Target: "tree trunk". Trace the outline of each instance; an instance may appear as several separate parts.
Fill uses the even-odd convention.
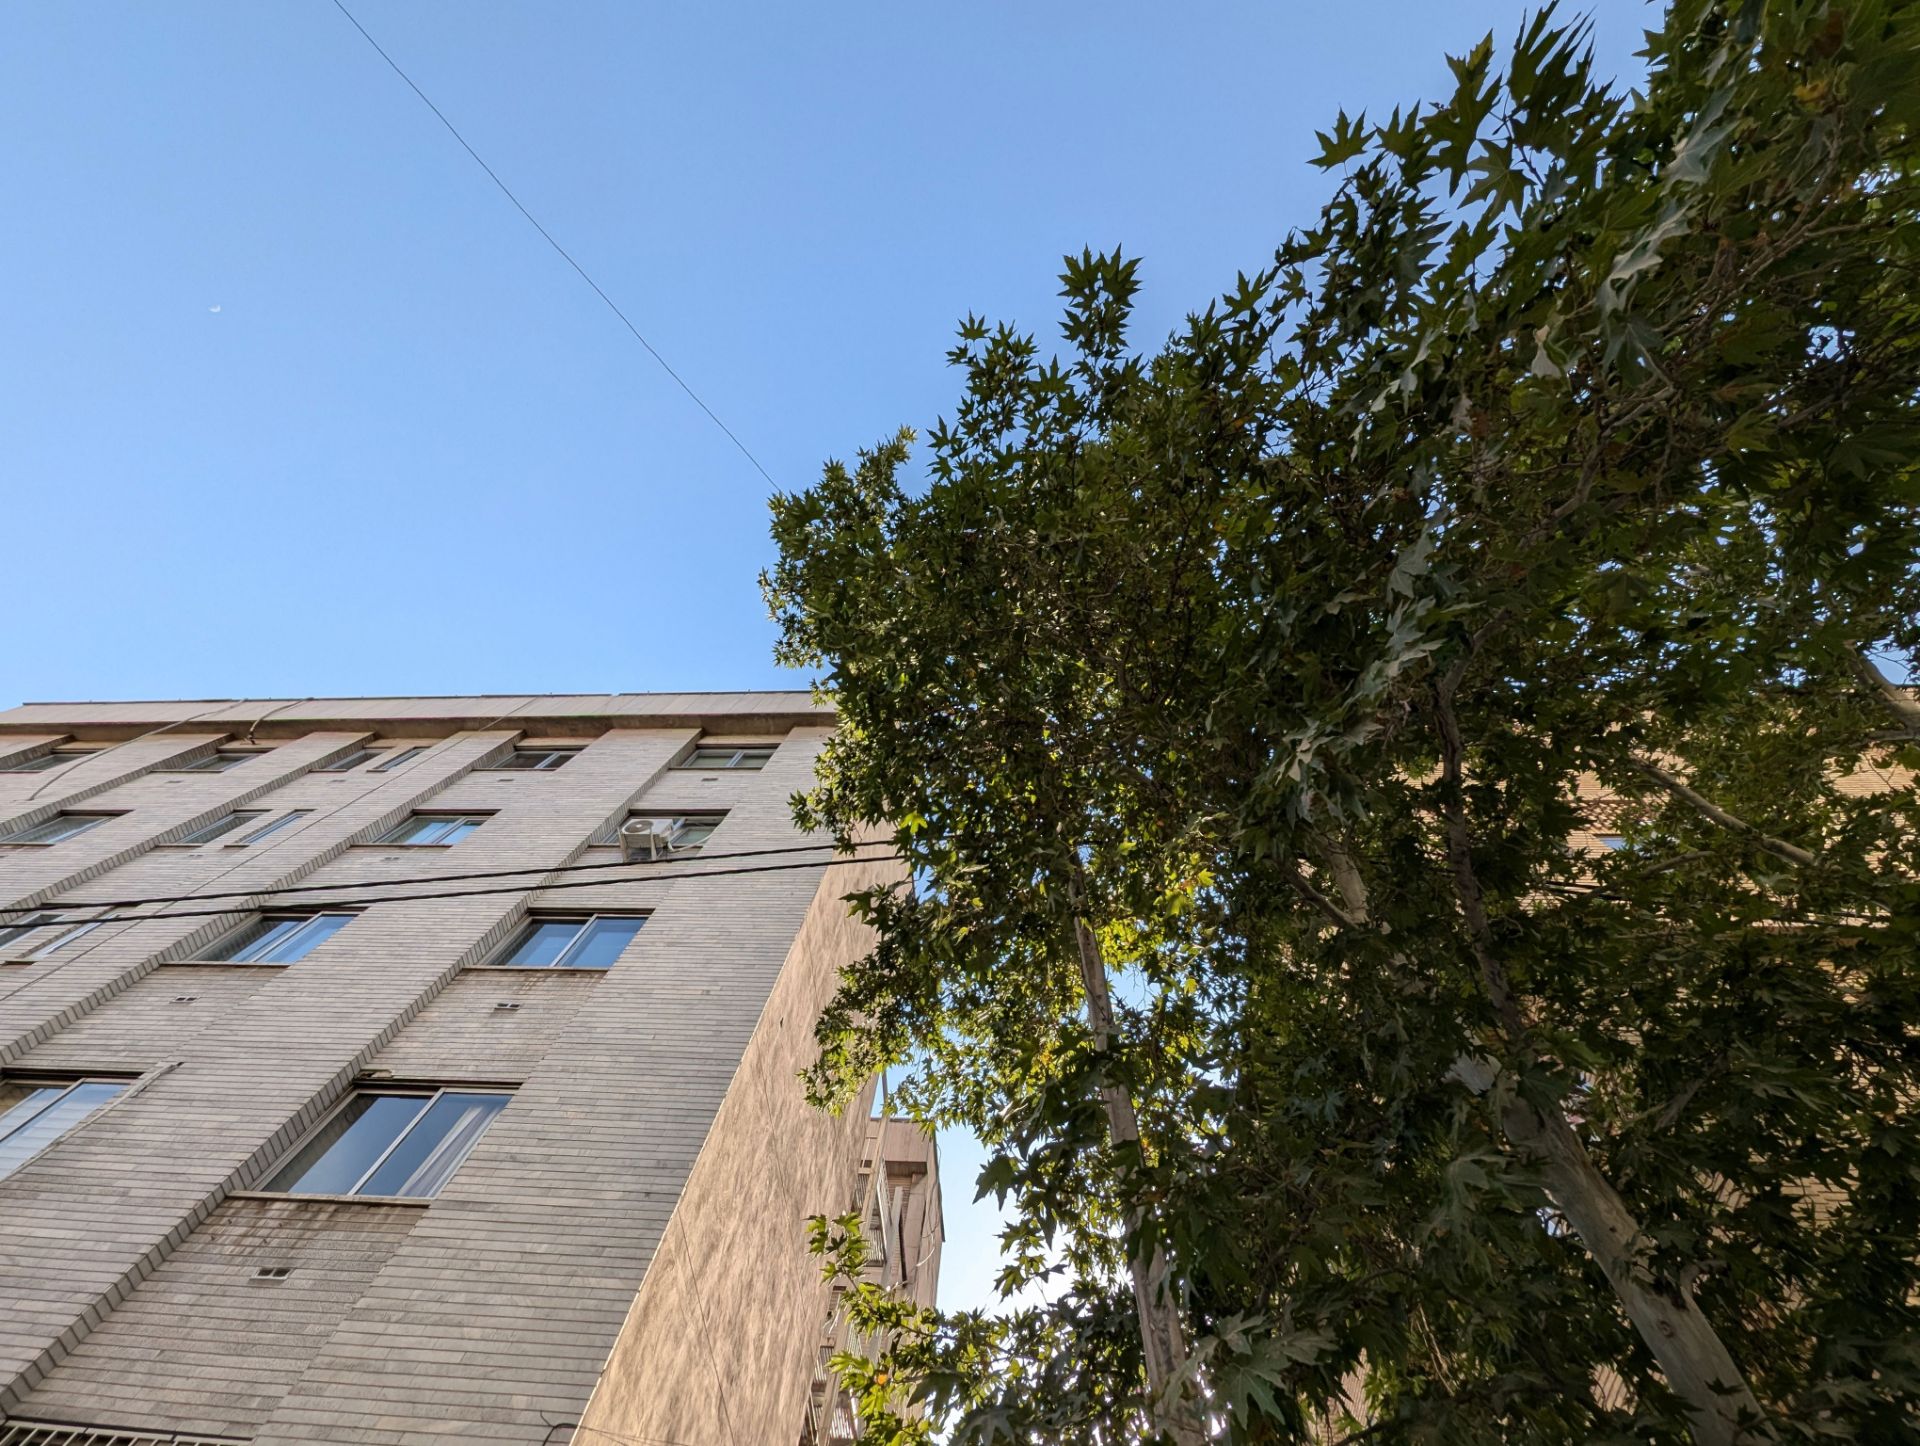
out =
[[[1502,1127],[1512,1144],[1543,1167],[1550,1195],[1603,1273],[1632,1324],[1657,1360],[1670,1388],[1689,1406],[1695,1440],[1703,1446],[1736,1446],[1775,1439],[1761,1409],[1730,1354],[1684,1283],[1663,1287],[1650,1277],[1635,1256],[1641,1228],[1620,1196],[1599,1172],[1562,1110],[1542,1111],[1515,1093],[1499,1110]],[[1456,1060],[1455,1075],[1480,1094],[1493,1087],[1497,1069],[1490,1060]]]
[[[1129,1263],[1148,1385],[1149,1423],[1180,1446],[1202,1446],[1207,1436],[1188,1383],[1175,1383],[1186,1360],[1186,1343],[1170,1285],[1165,1253],[1158,1247],[1131,1255]],[[1104,957],[1084,915],[1085,890],[1076,877],[1069,891],[1074,911],[1073,922],[1087,1004],[1087,1018],[1096,1053],[1106,1053],[1113,1033],[1113,1014]],[[1140,1143],[1137,1113],[1127,1087],[1103,1080],[1099,1087],[1113,1144]],[[1130,1235],[1137,1232],[1143,1220],[1138,1208],[1128,1208],[1124,1224]]]
[[[1643,1231],[1622,1199],[1597,1168],[1561,1108],[1542,1111],[1515,1093],[1501,1106],[1499,1123],[1512,1145],[1542,1166],[1551,1196],[1601,1270],[1624,1311],[1658,1363],[1671,1389],[1688,1405],[1695,1440],[1702,1446],[1738,1446],[1777,1439],[1758,1403],[1722,1341],[1695,1302],[1690,1286],[1677,1284],[1665,1290],[1647,1274],[1635,1255]],[[1326,842],[1328,868],[1350,918],[1364,925],[1371,919],[1365,882],[1351,856],[1330,840]],[[1524,1029],[1497,962],[1481,955],[1484,983],[1508,1030]],[[1477,886],[1455,835],[1455,864],[1462,869],[1462,901],[1480,955],[1486,934]],[[1489,1059],[1462,1056],[1454,1062],[1453,1074],[1477,1093],[1486,1093],[1495,1083],[1499,1067]]]

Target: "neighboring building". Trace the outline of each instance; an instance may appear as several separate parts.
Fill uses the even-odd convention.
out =
[[[0,719],[0,1446],[229,1442],[777,1443],[831,1439],[843,1409],[819,1369],[838,1317],[806,1244],[806,1217],[865,1208],[884,1246],[881,1278],[922,1302],[932,1300],[941,1234],[936,1158],[923,1131],[871,1115],[871,1094],[838,1119],[808,1107],[796,1076],[812,1058],[812,1025],[842,966],[869,945],[841,896],[899,873],[877,846],[868,861],[839,862],[793,828],[788,799],[807,784],[833,715],[799,693],[25,705]]]

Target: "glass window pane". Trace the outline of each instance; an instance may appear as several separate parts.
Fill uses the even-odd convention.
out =
[[[352,916],[347,914],[335,913],[318,915],[298,923],[298,927],[278,942],[268,954],[258,956],[262,962],[292,963],[304,958],[314,949],[346,925]]]
[[[15,923],[0,927],[0,950],[4,950],[44,927],[59,922],[61,917],[58,913],[39,912],[31,915]]]
[[[46,1104],[24,1122],[0,1139],[0,1177],[10,1174],[34,1154],[78,1125],[126,1087],[122,1082],[83,1081],[69,1088],[56,1100]]]
[[[52,751],[36,757],[11,763],[5,766],[5,772],[38,772],[61,768],[93,755],[96,750]]]
[[[389,771],[427,751],[426,745],[405,748],[390,754],[368,771],[379,772]]]
[[[348,771],[377,756],[380,750],[363,747],[354,750],[329,763],[318,766],[314,771],[333,772]]]
[[[82,923],[56,935],[46,943],[35,949],[28,957],[32,959],[38,959],[64,948],[98,927],[102,921],[95,921]]]
[[[675,833],[673,841],[675,848],[684,849],[697,847],[709,839],[721,821],[716,818],[689,818],[681,821],[681,826]]]
[[[360,1190],[361,1194],[424,1198],[437,1194],[506,1103],[507,1095],[459,1093],[449,1091],[441,1095]]]
[[[24,1125],[49,1104],[61,1096],[69,1086],[65,1083],[50,1085],[39,1085],[21,1082],[5,1081],[0,1083],[0,1140],[4,1140],[10,1134]]]
[[[772,756],[775,751],[771,748],[749,748],[741,751],[734,766],[747,769],[761,769]]]
[[[507,956],[499,960],[502,964],[526,966],[548,966],[554,964],[582,930],[582,921],[577,919],[549,919],[535,921],[527,927]]]
[[[514,750],[492,767],[503,770],[529,770],[537,767],[538,755],[519,750]]]
[[[66,814],[62,813],[24,830],[5,835],[0,842],[15,843],[53,843],[72,838],[106,821],[107,815]]]
[[[481,824],[477,819],[463,818],[440,821],[446,826],[441,835],[433,841],[448,844],[455,843],[473,833]]]
[[[441,820],[426,816],[413,816],[403,822],[377,841],[388,843],[412,843],[421,841],[422,835],[437,830]]]
[[[427,1106],[429,1097],[421,1095],[397,1095],[359,1092],[276,1174],[266,1188],[301,1194],[347,1194],[406,1128]]]
[[[178,772],[222,772],[239,765],[255,755],[250,752],[217,751],[203,757],[184,764],[172,765],[165,771]]]
[[[179,842],[185,844],[198,844],[214,840],[256,820],[264,815],[264,809],[232,812],[183,835]]]
[[[641,917],[598,917],[589,923],[576,944],[561,961],[566,968],[607,968],[613,964],[644,923]]]
[[[236,840],[236,844],[249,845],[262,841],[310,815],[312,810],[300,809],[291,811]]]
[[[264,951],[270,950],[299,928],[306,921],[296,918],[269,918],[255,921],[209,949],[203,957],[216,961],[226,960],[242,962],[257,961]]]

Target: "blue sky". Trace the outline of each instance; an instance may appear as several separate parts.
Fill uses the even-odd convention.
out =
[[[747,688],[805,684],[774,667],[756,575],[768,560],[766,483],[512,208],[331,3],[63,3],[10,6],[0,29],[0,308],[0,443],[14,627],[0,674],[0,706],[31,699]],[[925,428],[956,394],[942,357],[957,318],[974,311],[1053,337],[1060,254],[1120,245],[1145,259],[1139,338],[1148,344],[1310,217],[1330,182],[1304,163],[1333,114],[1446,94],[1445,53],[1515,31],[1525,6],[1494,0],[1349,4],[898,4],[671,6],[347,0],[354,13],[787,489],[907,422]],[[954,1139],[945,1144],[951,1243],[943,1295],[957,1305],[983,1301],[991,1271],[991,1214],[967,1206],[978,1155]],[[1596,44],[1605,70],[1626,73],[1650,11],[1633,0],[1600,0]]]

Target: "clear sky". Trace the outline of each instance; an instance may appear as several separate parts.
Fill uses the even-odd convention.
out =
[[[775,668],[755,575],[768,560],[765,481],[502,197],[329,0],[8,5],[0,19],[0,551],[15,623],[0,661],[0,700],[751,688],[805,684]],[[942,357],[956,320],[972,310],[1053,337],[1060,254],[1119,245],[1144,258],[1143,344],[1268,257],[1288,227],[1308,221],[1331,183],[1305,163],[1336,110],[1382,109],[1451,90],[1443,59],[1491,29],[1510,40],[1526,7],[1508,0],[1249,3],[678,5],[472,0],[347,0],[347,5],[786,489],[907,422],[925,428],[956,394]],[[981,1303],[991,1274],[991,1214],[967,1206],[978,1153],[948,1140],[948,1303]],[[1648,10],[1636,0],[1597,0],[1597,49],[1605,70],[1629,74]]]

